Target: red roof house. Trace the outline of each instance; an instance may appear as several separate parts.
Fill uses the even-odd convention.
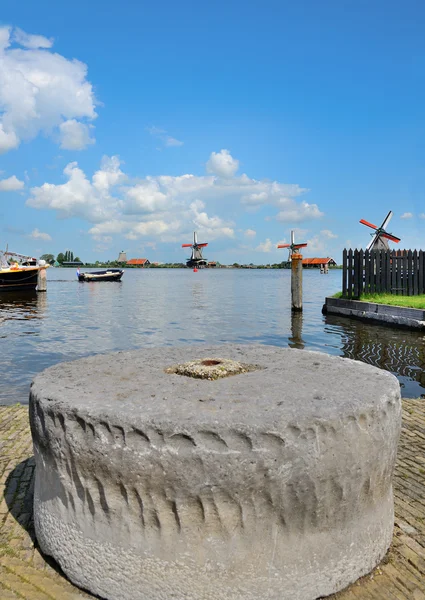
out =
[[[145,267],[150,265],[150,261],[148,259],[144,258],[132,258],[126,262],[126,265],[130,266],[141,267]]]
[[[333,266],[337,264],[336,263],[333,258],[327,257],[325,258],[305,258],[302,260],[302,264],[304,268],[320,268],[322,264],[323,265]]]

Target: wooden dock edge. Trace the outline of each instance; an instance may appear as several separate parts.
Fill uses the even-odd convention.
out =
[[[395,306],[340,298],[326,297],[322,310],[322,314],[330,314],[359,319],[369,322],[388,326],[421,330],[425,330],[425,310],[412,308]]]

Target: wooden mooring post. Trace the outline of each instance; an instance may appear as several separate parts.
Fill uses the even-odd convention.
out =
[[[47,283],[46,268],[40,268],[38,272],[37,291],[38,292],[46,292],[47,290]]]
[[[291,243],[278,244],[277,248],[289,248],[291,264],[291,287],[292,309],[294,311],[302,311],[302,256],[299,252],[299,249],[307,246],[307,243],[295,243],[295,233],[292,229],[291,234]]]
[[[302,306],[302,260],[303,258],[301,254],[296,253],[291,255],[291,288],[292,310],[295,311],[302,311],[303,307]]]

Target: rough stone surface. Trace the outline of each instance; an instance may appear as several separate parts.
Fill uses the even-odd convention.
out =
[[[47,600],[80,600],[93,597],[76,588],[66,579],[50,557],[42,555],[35,539],[33,520],[34,460],[28,418],[28,408],[24,406],[0,406],[0,600]],[[395,524],[392,544],[383,561],[370,573],[343,590],[328,598],[334,600],[413,600],[425,600],[425,403],[420,399],[404,399],[403,404],[403,424],[394,476]]]
[[[213,380],[234,375],[250,372],[258,369],[258,366],[245,364],[238,361],[216,357],[208,357],[199,359],[176,365],[166,368],[164,372],[171,374],[176,374],[184,376],[202,379]]]
[[[30,399],[30,415],[36,462],[34,517],[37,537],[43,551],[53,556],[73,582],[105,598],[115,600],[308,600],[335,592],[371,570],[385,554],[392,538],[393,520],[392,475],[400,426],[401,407],[398,381],[390,374],[361,363],[316,353],[259,346],[230,346],[148,350],[93,357],[47,369],[33,381]],[[164,373],[166,367],[191,358],[218,356],[261,366],[260,370],[213,381],[187,378]]]

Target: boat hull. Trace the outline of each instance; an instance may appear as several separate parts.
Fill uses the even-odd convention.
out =
[[[36,289],[38,281],[38,274],[39,268],[23,270],[10,270],[4,271],[0,270],[0,293],[5,292],[29,291],[31,292]]]
[[[92,282],[109,281],[107,282],[114,281],[120,281],[123,274],[123,270],[112,270],[108,271],[103,271],[87,273],[80,273],[78,276],[78,280],[81,282]]]

